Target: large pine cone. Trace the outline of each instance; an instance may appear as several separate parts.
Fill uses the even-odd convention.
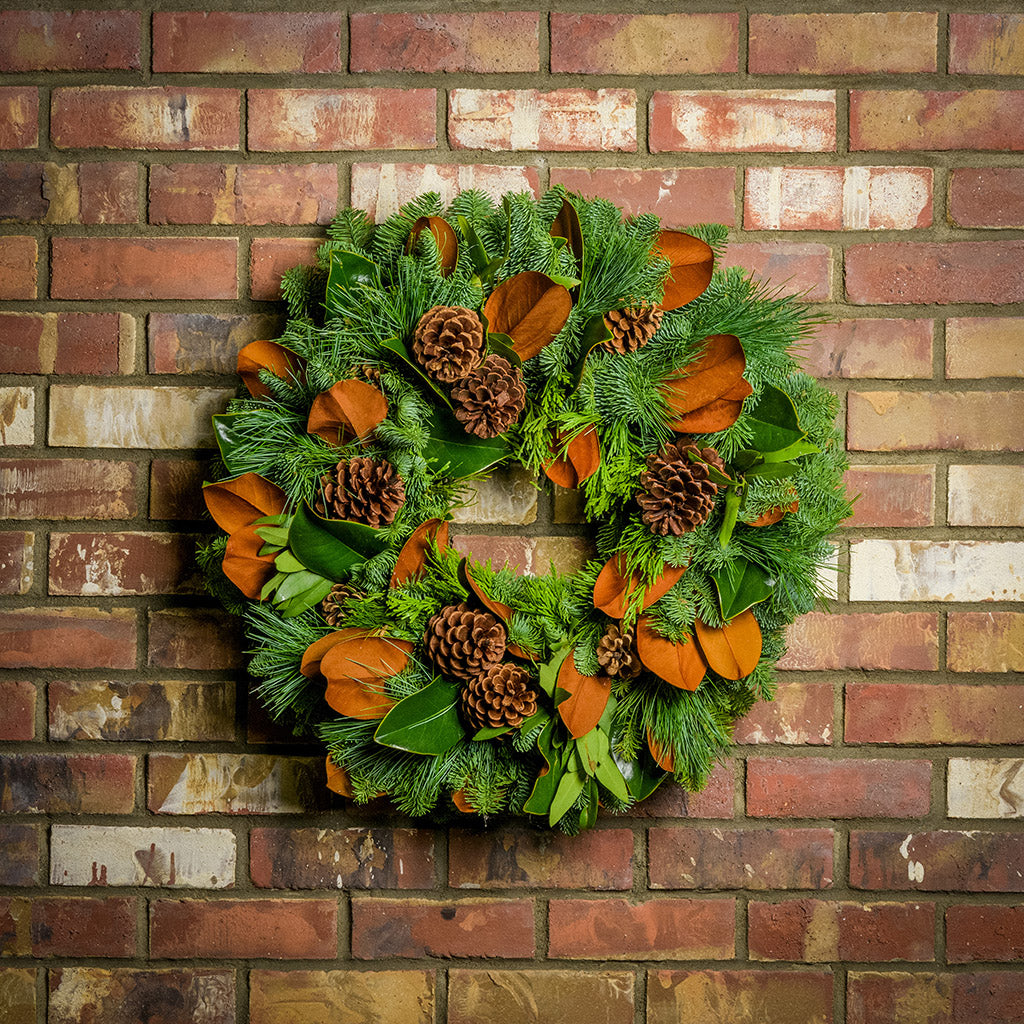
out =
[[[431,377],[440,382],[450,384],[469,373],[480,361],[484,351],[484,335],[482,323],[474,311],[464,307],[435,306],[422,315],[414,331],[413,350],[416,358]]]
[[[474,371],[460,379],[452,388],[451,397],[455,407],[455,414],[467,432],[482,438],[491,438],[502,434],[517,421],[525,406],[526,390],[520,370],[503,357],[492,354]]]
[[[428,623],[424,641],[428,655],[444,675],[452,679],[471,680],[502,660],[506,647],[506,631],[504,626],[492,613],[475,611],[462,604],[443,607]]]
[[[345,602],[354,599],[360,599],[366,597],[365,593],[346,584],[339,583],[334,585],[321,603],[321,611],[328,625],[334,628],[338,628],[343,618]]]
[[[488,728],[519,727],[525,718],[532,716],[537,710],[537,693],[527,672],[518,666],[504,663],[492,666],[481,675],[471,680],[462,692],[462,707],[468,721],[477,728]]]
[[[659,327],[664,313],[655,306],[645,304],[640,306],[610,311],[604,318],[605,324],[613,336],[601,346],[607,351],[623,354],[634,352],[648,343]]]
[[[643,669],[634,644],[634,635],[632,630],[623,631],[617,626],[611,624],[598,644],[596,658],[607,676],[623,678],[635,678]]]
[[[390,463],[365,457],[339,461],[332,474],[321,477],[324,501],[317,504],[317,510],[331,518],[344,519],[367,524],[375,528],[391,524],[399,508],[404,504],[405,496],[404,482]]]
[[[636,497],[642,511],[641,519],[655,534],[679,536],[693,530],[707,519],[713,509],[718,487],[710,478],[706,465],[690,461],[687,452],[697,454],[724,473],[726,467],[714,448],[700,448],[677,440],[647,459],[647,469],[640,477],[641,493]]]

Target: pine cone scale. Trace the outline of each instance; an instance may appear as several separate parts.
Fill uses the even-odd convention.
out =
[[[504,357],[491,354],[471,373],[460,379],[453,385],[451,394],[456,416],[467,432],[482,438],[496,437],[510,428],[518,419],[525,407],[526,391],[521,372]]]
[[[462,692],[462,707],[467,720],[476,728],[519,728],[525,720],[537,712],[537,693],[527,672],[523,669],[511,664],[495,664],[469,682]]]
[[[425,638],[426,653],[443,674],[453,679],[470,680],[500,661],[505,654],[506,634],[504,625],[491,613],[473,611],[464,604],[443,607],[428,623]]]
[[[693,462],[689,456],[694,454],[724,473],[726,466],[714,448],[703,448],[677,441],[668,444],[660,451],[648,457],[646,470],[640,477],[640,493],[637,498],[642,520],[655,534],[679,536],[696,528],[709,517],[714,507],[718,486],[710,477],[708,466],[701,462]]]
[[[467,374],[481,361],[485,347],[483,325],[474,311],[464,307],[434,306],[422,315],[414,331],[413,352],[417,360],[432,378],[442,383],[451,384]]]

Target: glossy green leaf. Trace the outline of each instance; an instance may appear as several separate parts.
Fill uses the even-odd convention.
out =
[[[548,697],[554,698],[555,686],[559,670],[566,657],[570,655],[572,648],[566,647],[555,652],[549,661],[539,666],[539,684]]]
[[[277,572],[263,586],[260,593],[260,600],[266,600],[281,584],[285,579],[287,575],[283,572]]]
[[[503,460],[509,453],[508,442],[502,437],[481,439],[467,433],[456,419],[444,409],[435,407],[427,421],[430,438],[421,455],[429,462],[433,462],[435,471],[443,471],[452,478],[459,479],[475,475]]]
[[[483,741],[492,739],[510,732],[512,727],[505,726],[503,727],[488,727],[479,729],[471,738],[474,741]]]
[[[669,774],[659,767],[653,761],[646,753],[642,753],[636,761],[630,762],[615,761],[624,779],[630,796],[637,802],[644,800],[654,793]]]
[[[325,578],[304,568],[299,571],[288,573],[286,578],[279,586],[276,597],[278,602],[284,602],[295,596],[308,590]]]
[[[478,275],[484,276],[492,262],[475,229],[466,217],[460,216],[458,220],[459,227],[467,248],[473,268]]]
[[[449,409],[451,408],[450,400],[445,392],[441,390],[431,377],[427,374],[415,359],[401,340],[396,338],[390,338],[381,343],[382,348],[398,356],[406,369],[411,370],[424,386]]]
[[[379,268],[370,260],[356,253],[336,250],[332,253],[325,296],[325,310],[328,318],[343,316],[345,307],[351,304],[354,293],[365,287],[377,287],[379,283]]]
[[[580,815],[580,828],[583,830],[594,827],[596,825],[599,808],[599,795],[596,781],[589,778],[586,793],[586,803]]]
[[[286,527],[278,526],[262,526],[256,528],[257,535],[268,544],[283,548],[287,543],[288,531]]]
[[[560,780],[549,810],[549,825],[553,826],[567,813],[581,793],[587,780],[586,775],[576,771],[567,771]]]
[[[548,274],[549,279],[555,283],[561,285],[570,290],[578,286],[582,283],[580,279],[556,274]]]
[[[506,334],[495,332],[487,332],[487,346],[489,350],[509,361],[512,366],[522,367],[522,359],[514,352],[514,340]]]
[[[459,688],[457,684],[438,678],[423,689],[401,700],[387,713],[374,734],[375,741],[383,745],[418,754],[440,755],[445,753],[466,735],[458,714]]]
[[[760,566],[744,558],[736,558],[731,560],[718,571],[711,573],[718,592],[720,608],[723,620],[728,621],[740,613],[770,597],[774,588],[774,583]]]
[[[348,521],[325,519],[317,514],[304,502],[296,512],[289,530],[289,546],[296,558],[308,569],[336,582],[344,581],[353,568],[386,548],[386,544],[378,531],[366,525]]]
[[[745,410],[744,421],[750,430],[752,446],[758,450],[766,461],[774,461],[777,456],[791,446],[804,439],[805,433],[800,426],[796,408],[791,398],[779,388],[767,384],[754,403]]]
[[[222,459],[231,476],[241,475],[247,468],[236,459],[235,454],[239,447],[250,442],[238,431],[237,426],[242,413],[226,413],[212,416],[212,421],[215,440]]]
[[[571,375],[574,386],[578,386],[582,377],[588,358],[595,349],[612,338],[612,334],[605,322],[603,314],[594,314],[584,325],[581,335],[579,355],[571,371]]]
[[[596,768],[596,775],[597,781],[616,797],[625,802],[629,800],[630,796],[626,781],[610,752],[598,762]]]
[[[294,617],[319,604],[330,591],[333,585],[332,581],[318,576],[317,581],[307,589],[277,607],[284,619]]]
[[[538,738],[537,746],[548,767],[544,774],[539,774],[529,797],[524,805],[524,811],[529,814],[540,815],[547,815],[556,792],[562,775],[562,759],[552,745],[553,721],[549,721]]]
[[[800,467],[788,462],[767,462],[748,469],[745,474],[746,478],[781,479],[793,476],[798,472]]]
[[[724,549],[731,540],[737,522],[742,501],[742,497],[738,489],[734,487],[727,489],[724,505],[724,516],[719,535],[720,546]]]
[[[766,462],[776,462],[789,461],[805,455],[820,452],[820,448],[805,438],[795,442],[784,449],[769,453],[765,457]]]
[[[294,573],[305,569],[306,568],[294,555],[291,551],[284,550],[275,558],[275,566],[279,572],[286,573]]]

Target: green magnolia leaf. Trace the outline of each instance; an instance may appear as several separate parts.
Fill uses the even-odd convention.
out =
[[[745,410],[744,421],[752,433],[751,442],[766,461],[774,461],[778,454],[805,438],[805,433],[800,426],[796,408],[791,398],[779,388],[767,384],[755,403]]]
[[[422,368],[409,352],[407,347],[399,338],[390,338],[381,343],[382,348],[398,356],[407,369],[411,370],[421,383],[449,409],[451,408],[450,401],[446,393],[441,390],[431,377],[426,374]]]
[[[716,586],[723,620],[728,621],[749,608],[767,599],[772,594],[775,581],[769,578],[761,567],[744,558],[737,558],[730,561],[721,569],[711,574]]]
[[[626,762],[616,759],[616,764],[625,781],[630,796],[637,802],[644,800],[654,793],[669,774],[654,763],[645,752],[636,761]]]
[[[236,459],[236,453],[239,447],[250,442],[248,438],[242,437],[237,428],[237,424],[244,413],[226,413],[212,416],[212,420],[215,439],[222,459],[231,476],[240,475],[246,471],[246,467]]]
[[[506,726],[502,727],[488,727],[479,729],[471,738],[474,741],[480,741],[489,740],[505,734],[511,731],[511,727]]]
[[[260,596],[261,601],[266,600],[280,585],[285,580],[286,576],[283,572],[278,572],[268,580],[261,589]]]
[[[275,566],[278,571],[284,573],[293,573],[298,572],[306,568],[290,551],[284,550],[275,558]]]
[[[276,598],[278,602],[284,602],[317,586],[325,578],[304,568],[299,571],[289,573],[286,578],[278,588]]]
[[[580,279],[576,278],[554,274],[548,274],[549,279],[555,283],[561,285],[570,290],[578,286],[582,283]]]
[[[596,765],[596,777],[598,782],[619,799],[625,802],[629,802],[630,796],[626,781],[623,775],[609,751],[607,756],[601,759]]]
[[[490,331],[487,335],[487,347],[493,352],[509,361],[513,367],[522,367],[522,361],[515,352],[513,339],[506,334]]]
[[[545,726],[537,740],[537,746],[547,765],[546,772],[538,775],[530,796],[524,805],[525,813],[537,815],[547,815],[562,775],[562,759],[551,743],[554,726],[553,719]]]
[[[440,755],[445,753],[466,735],[458,713],[459,686],[444,679],[438,678],[423,689],[401,700],[387,713],[374,734],[375,742],[417,754]]]
[[[543,690],[549,697],[554,698],[555,692],[555,686],[559,670],[566,657],[570,655],[571,647],[565,647],[555,652],[551,659],[539,667],[539,684]]]
[[[284,547],[287,543],[288,529],[280,526],[263,526],[256,529],[257,535],[268,544],[278,547]]]
[[[586,829],[591,828],[596,824],[599,808],[599,795],[596,781],[593,778],[588,780],[586,795],[586,804],[580,815],[580,825],[581,829]]]
[[[475,229],[465,216],[459,216],[458,221],[459,227],[464,240],[475,272],[482,277],[486,275],[492,261],[481,241]]]
[[[549,825],[553,826],[567,813],[581,793],[587,780],[586,775],[576,771],[567,771],[560,780],[549,810]]]
[[[797,441],[785,448],[771,453],[765,456],[766,462],[780,462],[792,460],[808,454],[812,454],[820,452],[820,447],[805,439]]]
[[[336,250],[332,254],[325,296],[325,308],[328,319],[343,315],[346,305],[351,304],[351,294],[363,287],[379,287],[379,267],[367,258],[356,253]]]
[[[574,387],[579,385],[587,360],[594,349],[613,337],[605,322],[603,314],[596,314],[587,320],[582,330],[580,345],[580,353],[571,371],[571,375]]]
[[[422,453],[426,461],[435,463],[435,470],[444,470],[449,477],[460,479],[474,475],[493,466],[509,455],[508,442],[501,436],[489,439],[480,439],[466,432],[458,421],[444,409],[435,407],[427,421],[430,438]]]
[[[331,581],[322,577],[317,577],[318,582],[312,584],[310,588],[298,594],[289,600],[277,606],[283,618],[290,618],[296,616],[320,603],[330,590],[333,585]]]
[[[308,569],[334,582],[343,582],[353,568],[387,547],[378,530],[365,525],[348,521],[325,519],[317,514],[304,502],[296,512],[289,530],[288,544],[295,557]]]
[[[745,476],[749,478],[759,477],[765,479],[780,479],[790,477],[796,474],[800,467],[788,462],[767,462],[756,466],[746,471]]]
[[[737,522],[742,500],[742,496],[736,487],[730,487],[727,491],[724,506],[724,516],[719,535],[720,546],[724,549],[731,540]]]

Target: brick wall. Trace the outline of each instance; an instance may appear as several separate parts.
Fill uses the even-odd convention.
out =
[[[270,13],[274,0],[258,0],[259,12],[0,11],[0,561],[0,844],[0,1018],[7,1024],[348,1021],[523,1021],[772,1024],[1009,1024],[1024,1002],[1024,783],[1020,745],[1024,739],[1024,474],[1019,463],[1024,415],[1024,19],[1011,3],[919,3],[912,12],[791,14],[788,0],[682,14],[659,2],[645,15],[492,10],[491,3],[397,4],[397,13]],[[201,592],[191,558],[210,417],[231,393],[236,349],[276,329],[280,271],[309,257],[338,203],[353,202],[382,215],[421,189],[542,189],[556,182],[661,215],[670,227],[717,219],[733,229],[727,258],[807,297],[834,320],[807,349],[808,366],[843,395],[857,515],[840,537],[835,614],[811,614],[795,625],[778,699],[739,725],[735,754],[696,797],[667,790],[636,812],[571,841],[514,829],[419,829],[381,809],[342,809],[323,789],[320,751],[291,742],[249,703],[237,629]],[[520,475],[508,474],[462,517],[463,546],[538,569],[575,564],[585,551],[567,495],[537,497]]]

